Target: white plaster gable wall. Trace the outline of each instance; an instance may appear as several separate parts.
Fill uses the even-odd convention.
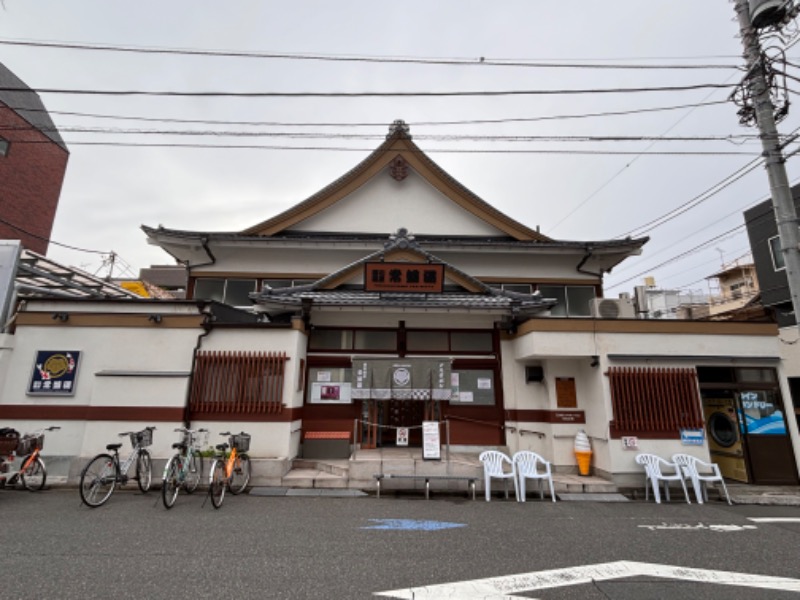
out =
[[[402,226],[416,234],[497,236],[502,232],[463,209],[429,184],[426,180],[410,169],[407,178],[398,182],[390,176],[387,168],[349,195],[338,202],[331,208],[323,211],[291,227],[291,231],[346,232],[381,232],[392,233]]]

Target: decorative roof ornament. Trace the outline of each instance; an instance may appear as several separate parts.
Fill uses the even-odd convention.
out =
[[[391,162],[389,166],[389,171],[392,178],[399,182],[404,180],[408,175],[408,163],[401,155],[397,155]]]
[[[421,251],[421,249],[414,236],[408,232],[407,228],[399,228],[396,233],[389,236],[388,240],[384,245],[384,249],[397,248],[402,249],[413,248]]]
[[[410,127],[402,119],[398,119],[391,124],[389,128],[389,132],[386,137],[388,139],[395,135],[395,134],[399,133],[401,137],[408,139],[412,139],[412,136],[410,134]]]

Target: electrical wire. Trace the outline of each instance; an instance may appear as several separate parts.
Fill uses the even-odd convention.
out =
[[[542,142],[572,143],[587,142],[637,142],[654,140],[668,142],[727,142],[739,145],[749,142],[760,142],[759,136],[751,134],[679,136],[666,137],[641,135],[633,136],[589,135],[491,135],[469,134],[424,134],[415,136],[416,140],[435,141],[462,141],[519,143]],[[72,126],[50,127],[36,127],[27,125],[0,127],[1,132],[37,130],[43,132],[136,135],[249,137],[333,140],[385,140],[385,134],[294,132],[281,132],[218,130],[173,130],[135,129]]]
[[[152,47],[128,45],[91,44],[70,42],[55,42],[2,39],[0,44],[7,45],[55,49],[173,55],[292,60],[373,63],[391,63],[433,65],[497,67],[552,68],[586,69],[683,70],[734,69],[741,70],[740,66],[733,64],[703,64],[699,65],[669,64],[644,65],[638,64],[609,64],[561,62],[534,60],[471,58],[435,58],[361,55],[307,54],[280,52],[265,52]]]
[[[41,240],[54,245],[68,249],[88,253],[99,254],[103,255],[110,253],[101,251],[82,248],[55,241],[48,237],[45,237],[27,230],[4,219],[0,218],[0,223],[12,228],[13,229],[31,237]]]
[[[304,122],[246,121],[220,120],[186,119],[162,117],[145,117],[49,110],[40,108],[10,107],[16,110],[21,110],[37,112],[45,112],[52,115],[87,117],[101,119],[130,120],[150,122],[159,122],[222,125],[239,125],[275,127],[386,127],[387,122]],[[724,104],[730,104],[728,100],[627,110],[577,114],[553,115],[534,117],[517,117],[494,119],[481,119],[442,121],[415,121],[411,126],[434,126],[475,125],[538,122],[556,120],[586,119],[600,117],[633,115],[676,110],[700,108]]]
[[[265,92],[197,91],[139,90],[107,90],[67,88],[37,88],[37,94],[87,95],[96,96],[192,97],[213,98],[217,97],[232,98],[377,98],[432,97],[483,97],[567,95],[666,92],[678,92],[705,89],[734,89],[738,84],[701,83],[684,85],[622,88],[586,88],[564,89],[447,91],[407,91],[384,92],[370,91],[348,92]],[[9,91],[13,92],[28,91],[28,88],[10,87],[0,87],[0,91]]]
[[[216,149],[302,151],[348,152],[370,153],[376,150],[373,148],[342,147],[326,146],[295,146],[236,144],[170,143],[146,142],[115,142],[63,140],[67,146],[133,147],[171,148]],[[559,149],[490,149],[486,148],[472,149],[441,148],[428,150],[424,154],[505,154],[560,155],[618,155],[622,156],[641,155],[641,151],[600,150],[596,149],[587,150],[573,149],[569,150]],[[760,156],[759,152],[733,151],[685,151],[656,151],[644,153],[650,156],[678,156],[697,157],[742,156]],[[53,142],[20,140],[16,144],[36,144]]]

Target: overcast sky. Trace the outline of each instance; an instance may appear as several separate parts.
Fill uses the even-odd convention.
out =
[[[307,198],[357,164],[378,145],[395,118],[408,122],[416,143],[457,180],[507,215],[556,239],[603,240],[625,235],[693,200],[758,158],[760,144],[754,140],[718,141],[524,141],[510,136],[709,137],[753,135],[755,130],[740,126],[729,88],[701,87],[738,83],[743,62],[733,6],[725,0],[632,0],[559,2],[454,0],[382,2],[147,0],[120,3],[103,0],[4,0],[0,13],[0,61],[36,90],[183,92],[438,92],[581,90],[585,93],[448,96],[319,97],[114,95],[39,92],[71,151],[52,241],[99,252],[115,251],[134,274],[147,265],[172,263],[168,254],[147,244],[140,224],[201,231],[237,231],[266,219]],[[741,212],[769,195],[765,169],[758,167],[679,217],[646,232],[651,238],[642,256],[626,261],[606,279],[607,296],[628,291],[651,274],[659,287],[707,290],[704,278],[749,251]],[[50,245],[51,258],[105,275],[101,255]],[[593,90],[692,86],[696,89],[648,92],[602,93]],[[800,107],[778,126],[785,135],[800,126]],[[140,51],[83,50],[64,47],[80,44]],[[633,114],[584,118],[549,118],[626,111]],[[660,65],[708,65],[703,69],[655,69]],[[796,180],[796,156],[786,163],[790,181]],[[706,106],[645,112],[641,110],[710,103]],[[704,243],[703,248],[680,259],[670,260]],[[621,65],[649,67],[640,69],[597,68]],[[261,146],[233,150],[223,145]],[[152,53],[153,49],[191,52]]]

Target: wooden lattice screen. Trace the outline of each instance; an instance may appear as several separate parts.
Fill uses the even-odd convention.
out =
[[[200,351],[196,357],[190,401],[190,409],[193,414],[203,413],[218,414],[257,414],[280,413],[282,409],[282,400],[285,366],[287,359],[286,353],[254,352]]]
[[[693,368],[662,368],[612,367],[608,369],[614,418],[610,425],[610,435],[615,438],[625,435],[672,438],[680,435],[680,428],[703,428],[703,421],[696,374]]]

